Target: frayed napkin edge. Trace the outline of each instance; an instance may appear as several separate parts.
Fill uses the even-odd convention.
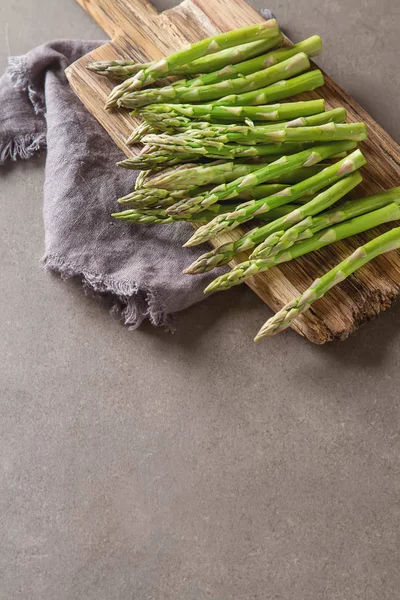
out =
[[[8,67],[6,72],[16,89],[27,92],[30,101],[33,107],[35,114],[45,114],[45,104],[43,95],[38,92],[30,80],[28,73],[28,67],[26,62],[26,58],[23,54],[22,56],[12,56],[8,58]]]
[[[15,137],[7,142],[0,144],[0,166],[4,165],[8,160],[15,161],[19,159],[29,159],[42,149],[46,148],[46,135],[43,133],[34,133]]]
[[[24,135],[20,135],[0,144],[0,166],[3,166],[8,160],[14,161],[21,159],[25,160],[32,157],[41,150],[46,148],[47,142],[45,132],[32,132]],[[36,115],[44,114],[45,110],[44,100],[42,96],[34,87],[28,76],[28,70],[25,56],[12,56],[8,58],[8,66],[6,73],[16,90],[26,92]]]
[[[111,294],[113,298],[113,303],[110,314],[119,319],[131,330],[136,330],[144,320],[148,319],[153,326],[160,327],[172,334],[176,331],[176,315],[167,313],[159,301],[155,292],[150,289],[144,289],[135,282],[116,282],[113,277],[86,272],[78,268],[65,258],[60,256],[46,254],[41,261],[41,266],[44,270],[58,273],[62,279],[80,278],[85,293],[97,297],[103,297],[107,294]]]

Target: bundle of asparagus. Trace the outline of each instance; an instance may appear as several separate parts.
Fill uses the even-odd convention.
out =
[[[122,167],[141,170],[134,191],[117,201],[124,210],[113,214],[116,219],[143,225],[168,223],[184,220],[194,221],[199,228],[185,245],[190,246],[202,243],[254,219],[264,221],[244,233],[237,241],[226,243],[204,254],[185,270],[189,274],[203,273],[238,258],[243,251],[251,251],[248,260],[242,261],[231,271],[215,279],[204,292],[228,289],[245,281],[248,277],[338,241],[400,218],[400,187],[358,200],[341,200],[363,180],[359,169],[367,162],[356,144],[367,137],[365,123],[346,123],[346,109],[338,107],[326,111],[323,99],[300,100],[292,97],[316,89],[324,84],[322,72],[310,67],[310,59],[322,51],[320,36],[313,36],[292,46],[281,46],[283,38],[276,21],[272,20],[221,34],[193,44],[155,63],[138,64],[129,60],[94,63],[88,67],[98,74],[123,81],[111,92],[106,108],[133,109],[132,115],[143,117],[143,123],[132,132],[126,143],[144,145],[140,154],[117,163]],[[365,245],[316,282],[303,294],[285,307],[264,325],[257,336],[256,341],[282,330],[332,287],[379,254],[400,247],[400,227]]]
[[[126,79],[123,83],[116,87],[110,95],[107,107],[115,106],[118,100],[127,93],[141,88],[154,82],[158,79],[172,74],[176,68],[219,51],[234,48],[245,41],[252,42],[263,40],[273,46],[282,41],[282,35],[275,20],[271,19],[262,23],[219,34],[195,43],[154,63],[137,73],[131,78]]]

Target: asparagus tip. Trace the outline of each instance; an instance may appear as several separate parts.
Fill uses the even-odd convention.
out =
[[[105,109],[107,110],[118,107],[117,106],[117,101],[112,97],[114,96],[110,96],[107,100],[105,105]]]
[[[188,241],[184,243],[182,247],[187,248],[187,247],[191,247],[197,244],[193,244],[193,237],[195,236],[192,236]]]
[[[267,337],[271,337],[280,332],[282,327],[272,326],[269,321],[267,321],[260,329],[256,335],[254,339],[254,342],[259,342],[265,338]],[[272,319],[274,318],[273,316]]]
[[[218,279],[212,282],[205,288],[203,293],[206,294],[213,292],[218,286]]]

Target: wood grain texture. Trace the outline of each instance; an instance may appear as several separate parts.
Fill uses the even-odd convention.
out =
[[[93,61],[129,57],[141,62],[156,59],[186,44],[218,32],[262,21],[262,17],[243,0],[185,0],[177,7],[160,14],[145,0],[78,0],[83,7],[114,40],[82,58],[67,69],[67,75],[72,87],[88,109],[102,125],[126,155],[136,154],[139,150],[127,147],[124,141],[138,122],[127,113],[104,111],[104,104],[112,86],[107,80],[88,71],[87,64]],[[314,304],[312,309],[294,321],[293,329],[318,345],[334,339],[344,339],[362,324],[390,306],[400,293],[400,252],[396,251],[377,258]],[[400,185],[400,148],[394,141],[362,108],[325,74],[324,88],[302,95],[298,99],[325,98],[327,109],[343,105],[347,109],[350,121],[366,121],[370,138],[361,145],[369,164],[362,169],[364,180],[350,197],[357,197]],[[307,288],[313,280],[334,266],[360,244],[389,229],[389,226],[382,226],[370,232],[333,245],[249,279],[247,283],[262,300],[275,311]],[[248,228],[244,226],[215,239],[212,245],[217,246],[224,242],[238,239]]]

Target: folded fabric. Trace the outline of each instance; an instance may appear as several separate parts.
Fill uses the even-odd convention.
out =
[[[69,64],[104,42],[95,42],[62,40],[45,44],[24,55],[10,58],[8,72],[0,79],[0,165],[9,160],[30,158],[40,150],[47,148],[44,191],[45,251],[43,266],[66,277],[80,277],[85,289],[93,293],[111,295],[115,301],[113,311],[122,317],[125,324],[136,329],[146,317],[155,325],[173,329],[174,314],[203,299],[203,290],[214,277],[214,273],[195,277],[182,274],[184,269],[209,247],[183,249],[182,245],[194,231],[188,223],[146,226],[133,225],[116,221],[109,215],[116,210],[116,199],[133,190],[137,173],[119,168],[116,164],[123,156],[107,133],[89,113],[68,85],[64,71]]]

